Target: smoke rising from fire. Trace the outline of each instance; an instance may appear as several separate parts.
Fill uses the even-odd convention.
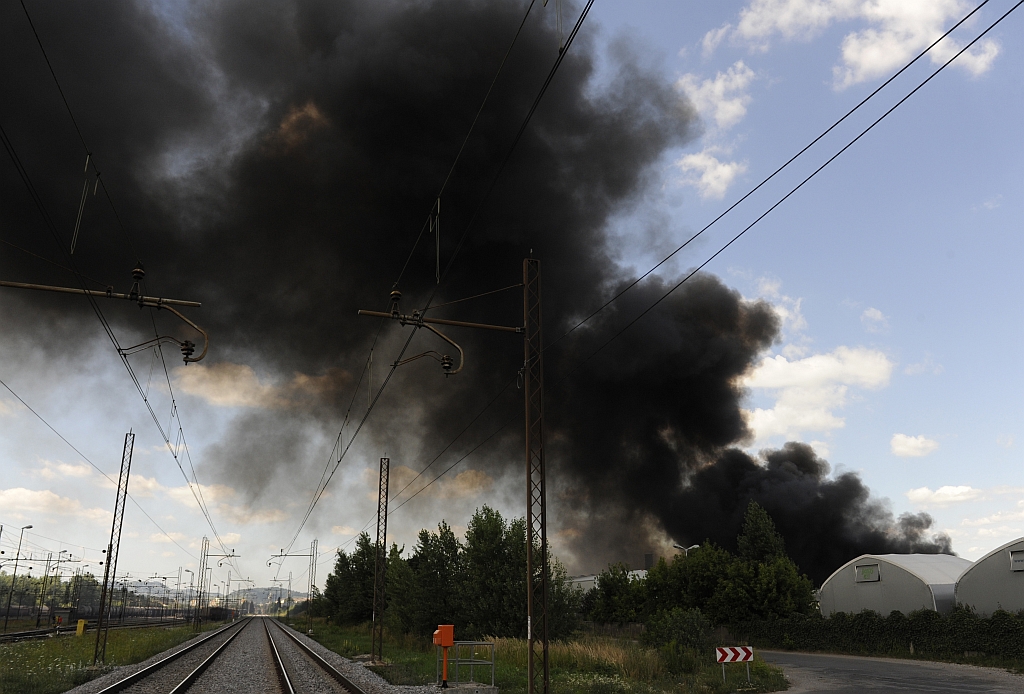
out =
[[[34,2],[34,19],[146,267],[153,294],[203,299],[202,321],[213,336],[210,366],[252,364],[279,384],[277,390],[252,390],[268,407],[240,414],[206,452],[206,474],[238,483],[256,501],[274,484],[310,491],[347,406],[378,324],[355,316],[357,308],[381,309],[525,9],[519,2],[468,0],[358,2],[310,1],[267,5],[236,2],[161,6],[138,2],[84,6]],[[625,558],[627,546],[655,546],[666,533],[679,540],[729,542],[750,499],[770,511],[800,565],[815,577],[862,551],[949,551],[949,540],[926,541],[927,516],[893,519],[854,474],[829,478],[827,464],[796,443],[755,460],[735,447],[748,439],[738,381],[779,336],[778,319],[768,304],[747,301],[707,274],[692,282],[564,381],[583,358],[664,291],[673,278],[653,278],[550,351],[547,363],[551,510],[590,564]],[[622,239],[613,222],[638,210],[656,186],[665,157],[700,132],[695,110],[640,48],[587,25],[570,52],[497,186],[482,208],[438,301],[448,301],[518,282],[522,257],[532,252],[544,264],[545,328],[551,340],[629,279],[615,248]],[[469,356],[465,373],[436,385],[439,374],[425,360],[399,370],[364,436],[410,459],[443,446],[520,367],[522,347],[505,335],[470,333],[457,336]],[[84,154],[19,9],[11,6],[0,14],[0,57],[11,67],[2,120],[57,220],[74,219]],[[440,262],[450,259],[556,56],[558,41],[552,16],[536,9],[505,66],[442,200]],[[122,288],[134,261],[108,207],[89,199],[76,258],[84,272]],[[43,297],[2,294],[0,308],[5,324],[52,349],[71,348],[67,321],[94,328],[83,308]],[[5,240],[57,258],[11,166],[0,170],[10,201],[2,210]],[[420,243],[400,284],[407,309],[421,305],[434,284],[435,238]],[[512,326],[522,320],[519,298],[512,292],[436,314]],[[508,430],[468,463],[513,481],[521,468],[520,437]],[[0,255],[0,272],[6,279],[71,284],[59,269],[13,252]],[[389,324],[378,346],[378,368],[393,358],[404,336]],[[511,393],[473,429],[477,437],[519,406]],[[116,329],[145,338],[137,314],[110,311]],[[304,378],[324,387],[286,390]],[[438,348],[421,334],[413,349]]]

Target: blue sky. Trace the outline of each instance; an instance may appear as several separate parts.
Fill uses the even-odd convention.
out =
[[[856,470],[876,496],[888,499],[894,512],[927,511],[952,538],[958,554],[973,559],[1024,532],[1024,480],[1019,467],[1022,447],[1020,226],[1024,172],[1019,120],[1024,104],[1024,66],[1018,40],[1024,20],[1015,13],[722,255],[707,268],[748,297],[769,300],[784,317],[784,338],[747,378],[753,449],[796,440],[810,441],[837,471]],[[705,3],[683,0],[597,1],[585,29],[604,50],[623,35],[631,48],[657,63],[700,112],[704,133],[684,149],[667,154],[654,189],[636,214],[621,220],[616,243],[622,261],[642,271],[703,226],[843,114],[974,6],[960,0],[757,0]],[[197,539],[207,532],[178,468],[109,348],[90,338],[78,354],[54,360],[32,349],[14,351],[0,368],[0,377],[109,476],[115,475],[126,423],[138,432],[132,492],[170,538],[129,505],[125,541],[131,555],[121,566],[137,575],[177,573],[177,566],[195,566]],[[18,526],[35,525],[26,536],[36,552],[66,548],[94,563],[108,527],[113,488],[7,392],[0,388],[0,544],[10,557]],[[944,43],[773,181],[677,256],[668,269],[676,273],[703,261],[909,91],[961,46],[1012,6],[1008,0],[994,0]],[[265,498],[259,509],[249,508],[234,488],[213,485],[203,489],[225,543],[243,555],[234,569],[265,584],[271,573],[265,558],[288,541],[306,497]],[[182,423],[197,465],[236,415],[258,398],[286,397],[286,390],[262,380],[259,368],[241,365],[216,384],[179,368],[172,369]],[[376,479],[362,462],[343,468],[335,486],[366,491],[341,505],[329,493],[301,546],[318,533],[322,551],[347,540],[372,517]],[[458,529],[490,481],[467,469],[424,496],[423,515],[394,518],[394,539],[411,543],[423,517],[440,508]],[[156,410],[167,421],[170,404],[158,367],[152,385]],[[331,442],[313,434],[307,449],[311,458],[326,461]],[[518,515],[518,499],[499,496],[492,501],[505,512]],[[355,461],[374,460],[376,452],[356,450]],[[151,364],[140,357],[135,370],[146,375]],[[304,558],[283,569],[303,573]]]

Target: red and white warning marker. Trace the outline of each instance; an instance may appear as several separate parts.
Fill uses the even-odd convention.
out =
[[[744,662],[748,662],[753,661],[753,647],[742,646],[740,647],[720,647],[716,648],[717,663]]]

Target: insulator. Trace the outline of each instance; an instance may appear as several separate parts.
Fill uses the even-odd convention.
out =
[[[195,346],[193,342],[186,340],[181,345],[181,352],[186,362],[188,361],[190,357],[194,354],[195,350]]]
[[[136,282],[140,282],[144,279],[145,273],[144,269],[140,266],[133,269],[132,274],[133,278]]]
[[[453,358],[449,355],[443,355],[440,361],[442,368],[447,376],[451,372],[454,366],[454,362]]]
[[[396,289],[391,291],[390,296],[391,306],[390,311],[392,315],[396,316],[400,315],[399,304],[402,294],[399,290]]]

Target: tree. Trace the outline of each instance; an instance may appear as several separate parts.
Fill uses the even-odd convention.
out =
[[[324,596],[330,603],[334,620],[341,624],[358,624],[372,620],[375,555],[375,545],[371,542],[367,533],[363,532],[356,538],[356,546],[351,556],[339,549],[334,570],[326,579]]]
[[[462,545],[446,522],[439,523],[437,534],[421,529],[410,563],[415,579],[417,606],[413,620],[414,633],[431,633],[440,624],[454,624],[458,633],[462,631],[466,624],[460,602],[462,597],[460,593],[462,568],[461,555]]]
[[[786,557],[785,545],[784,540],[767,511],[755,502],[751,501],[745,513],[743,528],[737,539],[738,553],[741,558],[755,562],[770,562],[781,557]]]
[[[589,617],[596,622],[606,624],[616,623],[621,624],[639,621],[643,616],[643,592],[642,580],[631,578],[628,566],[623,563],[617,563],[611,565],[597,577],[597,586],[593,590],[592,606]]]

